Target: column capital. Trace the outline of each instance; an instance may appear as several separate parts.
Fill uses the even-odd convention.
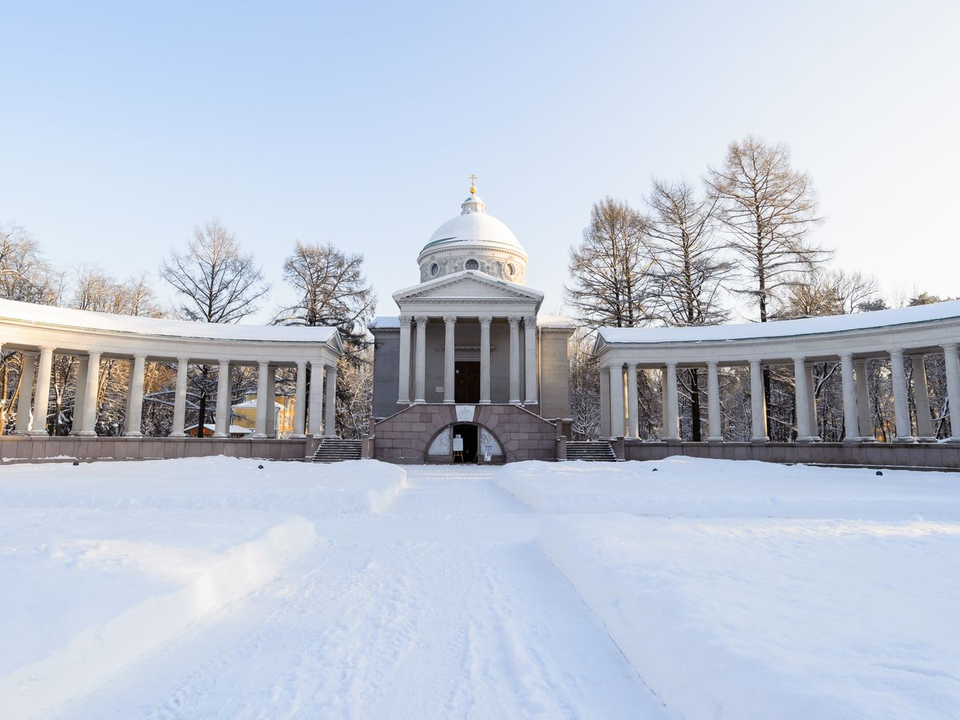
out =
[[[25,350],[20,353],[25,357],[33,358],[34,360],[38,357],[39,353],[38,351]]]
[[[492,321],[492,316],[478,316],[478,320],[481,325],[489,326]]]
[[[902,358],[904,353],[905,352],[901,349],[894,349],[888,351],[890,356],[893,357],[897,357]]]
[[[271,361],[265,360],[262,360],[258,361],[258,368],[261,369],[269,368],[270,362]]]
[[[954,342],[950,342],[941,344],[941,348],[946,351],[953,350],[951,351],[956,351],[959,343]]]
[[[521,320],[521,316],[509,316],[508,321],[511,327],[518,327]]]
[[[845,351],[838,354],[841,360],[847,359],[845,360],[849,361],[853,360],[852,352]]]
[[[448,326],[456,324],[457,320],[457,315],[453,314],[447,314],[443,316],[444,323]]]
[[[38,347],[41,352],[45,351],[51,353],[52,353],[56,350],[55,346],[44,345]]]
[[[676,369],[678,362],[676,361],[668,361],[666,362],[665,363],[665,367],[670,368]]]
[[[230,364],[230,360],[228,360],[220,359],[218,362],[221,367],[225,366]]]
[[[631,369],[635,371],[637,367],[637,363],[635,362],[627,362],[626,365],[629,371]]]
[[[180,364],[189,364],[191,358],[187,357],[178,357],[176,361]]]
[[[523,317],[523,322],[526,327],[536,329],[536,315],[528,315]]]
[[[710,359],[706,361],[706,364],[708,368],[713,368],[718,367],[719,361],[715,359]]]
[[[143,353],[135,353],[133,356],[134,359],[144,360],[144,362],[147,358],[149,354]]]
[[[413,320],[412,316],[406,315],[401,315],[399,318],[399,323],[401,327],[409,328],[411,325]]]
[[[798,355],[796,356],[792,356],[792,359],[794,363],[799,363],[803,364],[806,363],[806,356],[802,355]]]

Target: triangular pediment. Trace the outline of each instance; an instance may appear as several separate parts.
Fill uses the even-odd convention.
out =
[[[470,271],[463,271],[414,286],[394,293],[393,298],[399,303],[412,300],[446,299],[507,300],[511,299],[539,303],[543,297],[542,293],[523,286],[489,277],[481,273]]]

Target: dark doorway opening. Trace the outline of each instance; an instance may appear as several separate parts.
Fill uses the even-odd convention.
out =
[[[480,362],[466,361],[457,361],[455,365],[455,403],[480,403]]]
[[[458,462],[471,463],[476,462],[478,446],[478,428],[476,425],[464,424],[460,424],[453,427],[454,462]],[[458,436],[462,443],[462,454],[458,454],[456,450],[458,446]]]

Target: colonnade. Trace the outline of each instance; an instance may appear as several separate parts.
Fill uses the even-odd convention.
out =
[[[307,361],[296,361],[296,386],[293,437],[335,435],[337,366],[334,362],[321,360]],[[46,422],[49,406],[53,360],[57,350],[54,346],[42,346],[36,351],[24,350],[15,432],[21,435],[47,436]],[[176,359],[176,383],[174,392],[172,437],[185,437],[188,374],[189,364],[218,364],[219,370],[215,417],[215,438],[229,438],[232,411],[231,360],[223,358],[216,363],[200,362],[183,355]],[[98,350],[77,355],[79,362],[77,376],[72,436],[95,436],[101,360],[104,354]],[[258,372],[257,408],[254,438],[276,437],[274,404],[276,393],[276,370],[281,365],[262,360],[257,362]],[[130,363],[124,437],[140,437],[144,394],[144,379],[148,354],[140,353],[128,358],[111,358],[125,360]],[[307,383],[308,365],[312,381],[308,399]]]
[[[789,360],[793,367],[798,442],[816,442],[821,440],[818,428],[812,363],[827,360],[840,361],[845,442],[871,442],[875,441],[871,417],[866,363],[869,358],[889,359],[893,392],[895,423],[895,443],[935,442],[924,359],[930,347],[916,348],[893,348],[882,354],[873,353],[867,356],[849,351],[827,358],[818,352],[815,361],[804,354],[794,354]],[[769,441],[763,379],[764,366],[776,364],[756,357],[743,361],[697,360],[670,360],[661,365],[663,401],[662,440],[676,442],[681,440],[677,378],[678,368],[705,368],[707,377],[708,442],[723,442],[719,374],[721,365],[730,366],[747,364],[749,368],[751,404],[751,442],[760,443]],[[608,411],[610,436],[639,438],[639,408],[637,394],[637,369],[651,367],[649,362],[621,362],[611,359],[600,365],[609,374]],[[952,419],[952,436],[948,442],[960,442],[960,361],[957,343],[948,341],[940,346],[945,362],[948,401]],[[906,373],[906,361],[911,363],[913,382],[912,389],[917,421],[917,434],[913,435],[910,413],[911,390]]]
[[[538,404],[537,381],[536,315],[511,315],[506,317],[509,324],[509,403],[514,404]],[[426,330],[432,318],[425,315],[400,315],[399,386],[398,403],[411,404],[410,381],[411,339],[415,334],[414,381],[413,403],[426,403]],[[455,403],[455,363],[457,314],[446,314],[441,317],[444,324],[443,403]],[[491,403],[491,353],[490,330],[494,317],[490,315],[477,316],[480,328],[480,404]],[[521,374],[520,327],[522,321],[524,336],[524,396],[521,400],[520,382]]]

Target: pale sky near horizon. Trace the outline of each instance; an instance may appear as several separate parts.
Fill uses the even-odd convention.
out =
[[[274,287],[257,319],[265,320],[286,296],[279,271],[295,240],[332,242],[365,255],[367,274],[380,299],[379,314],[396,314],[390,293],[418,282],[417,253],[438,225],[458,213],[474,172],[489,212],[510,225],[530,257],[527,283],[546,292],[544,312],[560,309],[568,248],[579,241],[593,202],[607,194],[640,205],[652,177],[696,179],[722,161],[727,143],[750,133],[791,145],[795,166],[812,175],[826,220],[814,239],[835,251],[835,266],[874,274],[889,296],[921,290],[958,297],[960,179],[960,2],[771,2],[329,3],[16,3],[0,1],[0,86],[0,220],[26,226],[53,262],[63,267],[93,261],[120,278],[144,270],[155,271],[170,247],[185,247],[194,226],[217,216],[258,259]]]

